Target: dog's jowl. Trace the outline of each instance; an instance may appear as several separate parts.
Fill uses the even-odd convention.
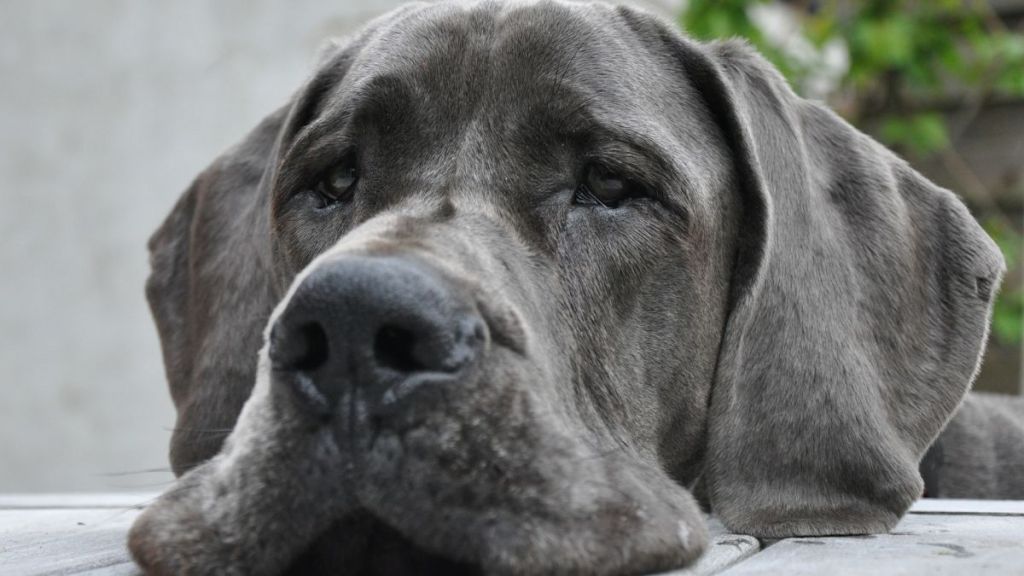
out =
[[[960,201],[827,110],[794,95],[774,69],[742,43],[695,43],[650,14],[607,5],[544,1],[414,4],[390,13],[330,49],[305,87],[196,178],[151,241],[152,273],[147,287],[178,417],[170,455],[179,482],[144,512],[130,533],[131,551],[150,574],[406,573],[643,574],[689,565],[705,550],[708,509],[734,531],[769,537],[885,532],[923,491],[917,464],[963,398],[976,371],[1003,259]],[[702,508],[689,491],[699,483],[707,494]]]

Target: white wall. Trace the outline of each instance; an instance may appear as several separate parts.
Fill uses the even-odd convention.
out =
[[[157,487],[169,474],[114,476],[108,474],[166,466],[167,440],[175,419],[166,389],[156,335],[141,291],[147,271],[146,240],[195,173],[288,97],[309,71],[311,59],[324,38],[340,33],[399,2],[307,1],[241,1],[27,0],[0,3],[0,387],[0,491],[93,490]]]
[[[169,481],[169,473],[117,474],[166,467],[167,442],[175,419],[166,389],[156,335],[141,290],[148,270],[144,242],[194,175],[296,89],[309,70],[311,59],[325,38],[349,32],[365,20],[400,3],[395,0],[294,0],[282,3],[265,0],[0,0],[0,492],[25,491],[159,489]]]

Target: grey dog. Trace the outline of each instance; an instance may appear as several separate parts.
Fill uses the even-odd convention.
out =
[[[314,74],[295,96],[198,177],[151,240],[152,274],[147,286],[178,417],[170,458],[180,481],[141,515],[128,538],[135,559],[150,574],[403,573],[636,574],[692,564],[707,545],[704,513],[690,490],[699,482],[711,510],[732,530],[766,537],[874,533],[888,531],[923,492],[917,464],[966,394],[977,368],[1004,263],[997,249],[955,195],[930,183],[897,157],[820,105],[798,98],[770,65],[741,42],[696,43],[656,17],[626,7],[559,2],[406,5],[327,50]]]

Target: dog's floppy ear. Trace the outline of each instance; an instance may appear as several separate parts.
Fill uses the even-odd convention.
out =
[[[197,177],[150,240],[151,274],[145,290],[159,331],[167,375],[178,416],[171,444],[172,469],[179,475],[216,454],[232,428],[254,384],[262,331],[271,311],[295,271],[283,270],[280,251],[273,245],[271,189],[279,157],[297,131],[314,120],[369,41],[414,12],[418,4],[409,4],[376,18],[350,39],[329,42],[320,52],[315,73],[287,104],[264,119],[243,141],[217,159]]]
[[[731,308],[721,349],[709,416],[706,479],[712,508],[732,530],[768,537],[885,532],[892,527],[922,491],[917,463],[966,393],[978,367],[994,295],[1005,267],[1000,253],[955,195],[932,184],[897,157],[823,107],[795,96],[775,69],[743,43],[734,41],[701,45],[676,37],[672,44],[688,76],[702,94],[729,142],[740,183],[743,215],[730,296]]]
[[[171,463],[176,474],[180,474],[215,454],[232,426],[255,381],[256,354],[262,342],[261,331],[274,303],[271,270],[267,191],[264,181],[270,157],[288,110],[284,108],[267,117],[242,142],[218,158],[194,180],[149,242],[151,271],[145,290],[160,336],[168,382],[178,416],[171,443]]]
[[[195,179],[150,240],[151,272],[145,291],[159,332],[172,397],[177,410],[177,420],[171,443],[171,468],[179,475],[215,455],[230,432],[254,384],[262,332],[274,305],[290,279],[281,269],[272,240],[271,189],[278,157],[292,134],[314,118],[328,93],[340,80],[365,40],[365,35],[345,43],[332,42],[320,53],[317,71],[288,104],[268,116],[238,144],[219,157]]]

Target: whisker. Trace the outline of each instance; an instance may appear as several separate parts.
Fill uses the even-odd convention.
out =
[[[145,508],[154,503],[161,496],[159,495],[151,497],[145,498],[135,504],[122,507],[117,507],[112,509],[112,513],[108,516],[94,523],[94,525],[100,525],[111,522],[121,517],[127,513],[136,512]]]
[[[164,430],[172,432],[177,431],[182,431],[189,432],[225,434],[230,433],[234,428],[207,428],[185,427],[163,427]]]
[[[109,484],[108,487],[116,489],[127,489],[150,488],[165,488],[172,485],[176,482],[176,479],[167,480],[159,482],[136,484]]]
[[[133,470],[114,472],[109,472],[96,474],[96,476],[103,477],[122,477],[138,475],[159,473],[172,471],[169,467],[159,467],[161,468],[156,468]]]

